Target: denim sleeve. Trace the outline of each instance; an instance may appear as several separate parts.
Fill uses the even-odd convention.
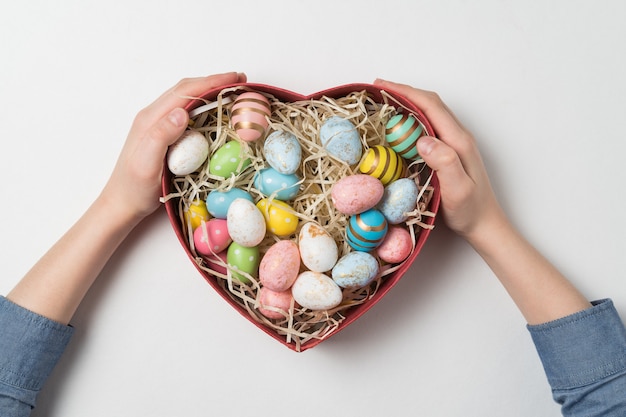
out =
[[[29,416],[35,405],[36,397],[67,345],[73,332],[73,328],[53,321],[23,308],[0,296],[0,416],[5,417]]]
[[[528,326],[531,335],[543,365],[547,378],[552,390],[554,400],[562,406],[562,414],[567,417],[590,417],[597,416],[608,417],[617,416],[622,417],[626,416],[626,330],[611,300],[607,299],[592,302],[591,308],[548,323]]]

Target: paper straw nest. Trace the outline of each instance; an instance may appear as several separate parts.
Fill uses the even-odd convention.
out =
[[[399,112],[408,111],[382,90],[383,103],[377,103],[364,91],[354,92],[340,98],[325,97],[294,102],[283,102],[269,93],[262,93],[270,102],[272,111],[266,135],[253,143],[241,141],[229,123],[230,108],[237,95],[251,90],[243,85],[222,90],[215,100],[190,112],[190,128],[203,133],[209,142],[209,158],[199,170],[189,175],[173,177],[169,194],[163,200],[175,199],[177,212],[184,236],[199,268],[216,277],[218,283],[233,300],[247,311],[253,319],[272,329],[285,338],[286,343],[295,343],[296,348],[314,338],[324,338],[336,330],[350,307],[366,302],[374,295],[385,278],[402,264],[389,265],[379,259],[381,266],[379,276],[367,287],[343,291],[343,302],[335,309],[324,311],[312,311],[293,304],[288,312],[282,311],[284,319],[268,319],[257,310],[260,285],[258,278],[243,273],[252,283],[246,285],[233,278],[229,266],[217,261],[228,269],[228,274],[222,274],[210,268],[205,259],[195,251],[191,226],[184,220],[184,213],[195,199],[205,201],[208,193],[213,190],[225,191],[235,186],[249,192],[256,202],[265,197],[253,186],[254,173],[269,166],[263,158],[263,137],[275,130],[289,131],[296,136],[302,146],[302,160],[297,174],[300,178],[300,192],[294,200],[288,202],[299,219],[298,229],[292,236],[280,238],[268,232],[259,247],[262,256],[272,244],[281,239],[290,239],[296,242],[300,228],[305,222],[314,221],[321,225],[337,242],[340,258],[352,250],[343,237],[349,217],[335,210],[330,197],[331,188],[336,181],[348,175],[359,174],[358,165],[351,166],[327,153],[319,142],[319,130],[323,121],[332,116],[340,116],[351,121],[360,133],[364,157],[368,148],[377,145],[385,145],[385,125],[390,118]],[[406,223],[415,247],[416,238],[422,228],[433,228],[424,222],[424,216],[435,216],[427,209],[434,190],[429,184],[432,174],[420,158],[415,161],[408,161],[408,176],[416,181],[419,191],[416,211],[411,213]],[[238,140],[251,163],[238,175],[226,179],[209,174],[208,160],[228,140]]]

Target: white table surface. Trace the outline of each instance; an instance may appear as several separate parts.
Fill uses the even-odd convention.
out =
[[[600,2],[576,1],[369,1],[266,2],[36,1],[0,4],[0,100],[3,179],[0,184],[1,293],[5,295],[38,258],[70,227],[97,195],[111,171],[136,112],[181,78],[234,70],[247,72],[249,80],[307,93],[351,82],[372,82],[377,76],[437,91],[477,137],[497,193],[507,212],[528,238],[591,299],[613,297],[622,317],[626,317],[624,167],[626,120],[626,3],[618,0]],[[338,416],[559,416],[523,318],[491,272],[470,247],[439,223],[408,275],[381,302],[351,326],[314,349],[298,354],[277,343],[235,312],[203,281],[177,242],[163,209],[139,226],[111,260],[74,318],[75,337],[40,397],[35,416]]]

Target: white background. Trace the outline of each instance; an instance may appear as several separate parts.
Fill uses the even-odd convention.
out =
[[[626,120],[626,3],[621,1],[369,1],[118,1],[3,1],[0,10],[0,136],[2,143],[0,291],[3,295],[88,207],[108,178],[135,113],[181,78],[233,70],[247,72],[250,81],[274,85],[305,94],[350,82],[372,82],[377,76],[437,91],[477,137],[501,203],[522,232],[591,299],[613,297],[623,319],[626,315],[624,167]],[[178,244],[163,209],[136,228],[108,265],[74,318],[75,337],[40,397],[36,416],[360,416],[402,415],[447,416],[559,416],[523,319],[497,280],[470,247],[439,223],[409,274],[381,302],[351,326],[314,349],[298,354],[277,343],[236,313],[203,281]]]

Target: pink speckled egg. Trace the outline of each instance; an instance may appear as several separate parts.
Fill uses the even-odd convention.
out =
[[[300,253],[297,244],[289,240],[281,240],[270,247],[262,258],[259,268],[259,279],[263,286],[275,291],[284,291],[290,288],[298,275],[300,267]]]
[[[403,227],[399,226],[390,226],[384,240],[376,250],[376,252],[383,261],[390,263],[398,263],[406,259],[413,249],[413,243],[409,231]]]
[[[333,186],[331,192],[331,199],[336,209],[342,213],[348,215],[353,215],[361,213],[375,206],[381,199],[384,193],[384,186],[380,180],[372,176],[364,174],[357,174],[344,177],[337,181]]]
[[[227,269],[226,265],[228,264],[227,259],[227,250],[223,250],[223,251],[216,254],[212,254],[205,256],[207,262],[207,266],[214,271],[223,275],[227,275]]]
[[[266,287],[261,287],[259,295],[259,312],[270,319],[278,319],[285,318],[290,309],[293,297],[290,291],[274,291]],[[278,311],[273,310],[278,309],[284,311],[284,314]]]
[[[271,107],[267,98],[260,94],[255,92],[247,92],[238,96],[232,107],[231,121],[233,128],[241,139],[247,142],[252,142],[264,136],[268,123],[266,116],[271,115]]]
[[[216,254],[225,250],[232,241],[227,228],[227,221],[223,219],[212,219],[207,222],[203,222],[194,232],[193,237],[196,251],[202,255],[208,256],[206,255]]]

